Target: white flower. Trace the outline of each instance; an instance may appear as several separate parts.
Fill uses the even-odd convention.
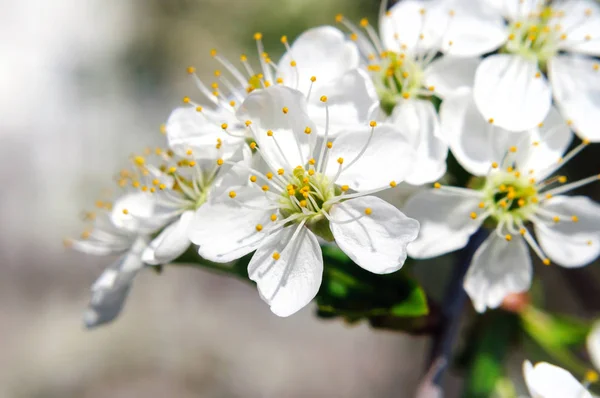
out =
[[[596,321],[592,327],[587,339],[587,349],[592,363],[596,369],[600,370],[600,321]]]
[[[445,100],[441,109],[442,127],[448,135],[453,153],[464,168],[475,175],[483,177],[479,189],[470,189],[435,186],[439,188],[418,193],[408,203],[404,211],[421,222],[420,236],[408,247],[409,255],[418,258],[434,257],[464,247],[472,234],[489,218],[496,226],[492,234],[476,251],[464,283],[465,288],[479,312],[499,306],[506,295],[527,290],[532,278],[531,259],[527,249],[527,244],[547,265],[552,261],[566,267],[580,267],[590,262],[600,255],[600,206],[588,198],[581,196],[570,197],[561,195],[599,179],[599,174],[566,185],[566,176],[549,177],[587,145],[587,140],[563,157],[573,135],[556,110],[551,110],[543,123],[537,128],[522,133],[510,133],[488,123],[477,110],[470,91],[466,91]],[[537,242],[528,229],[530,222],[534,226]]]
[[[387,121],[400,127],[403,132],[416,137],[417,157],[414,171],[405,181],[417,185],[437,180],[445,173],[448,147],[439,128],[439,119],[434,106],[430,99],[434,95],[442,99],[463,87],[472,87],[475,71],[480,60],[476,57],[457,58],[451,54],[435,58],[439,52],[469,56],[463,51],[449,51],[455,47],[447,45],[450,37],[460,38],[461,44],[468,43],[469,37],[464,35],[462,28],[463,19],[452,10],[448,2],[423,3],[412,1],[402,1],[393,6],[389,11],[385,12],[386,2],[382,3],[380,19],[380,37],[366,19],[361,19],[359,28],[339,14],[336,19],[351,31],[351,38],[357,42],[368,62],[367,68],[373,88],[368,90],[377,92],[381,111],[389,116]]]
[[[343,128],[368,121],[374,93],[368,91],[368,78],[359,68],[359,53],[355,44],[345,38],[342,32],[332,27],[318,27],[302,33],[290,48],[286,35],[280,39],[287,51],[277,65],[264,50],[261,33],[255,34],[260,63],[260,71],[253,71],[245,54],[240,57],[241,70],[215,50],[211,50],[211,55],[224,69],[214,71],[215,81],[208,85],[197,76],[193,67],[189,67],[188,71],[203,97],[212,104],[208,107],[203,107],[188,97],[184,98],[185,107],[175,109],[170,116],[165,128],[170,148],[183,157],[189,149],[205,157],[215,158],[214,142],[219,138],[230,155],[237,150],[237,146],[242,145],[248,131],[243,120],[238,120],[234,114],[249,93],[269,87],[274,84],[287,86],[300,90],[308,97],[308,112],[317,125],[324,127],[325,123],[323,104],[318,100],[324,91],[330,98],[329,136],[333,137]],[[223,124],[229,125],[226,131],[219,127]]]
[[[537,363],[534,367],[528,360],[523,363],[523,372],[526,384],[530,394],[534,398],[592,398],[592,394],[568,371],[554,365],[544,362]]]
[[[335,241],[361,267],[376,273],[389,273],[401,268],[406,258],[406,244],[416,238],[419,223],[408,218],[393,206],[369,194],[395,185],[405,176],[414,157],[414,150],[399,131],[388,125],[357,126],[342,133],[333,143],[328,140],[328,130],[321,132],[323,139],[317,137],[317,127],[309,117],[305,97],[301,92],[285,87],[274,86],[251,94],[238,111],[239,120],[249,120],[255,142],[251,145],[263,159],[270,170],[265,175],[253,169],[247,184],[231,187],[225,197],[215,198],[199,209],[190,231],[191,241],[199,245],[199,254],[208,260],[220,262],[230,261],[256,250],[248,267],[249,277],[256,282],[261,296],[278,316],[289,316],[308,304],[319,290],[323,269],[323,259],[316,235]],[[328,98],[322,97],[323,104]]]
[[[160,169],[146,163],[145,159],[140,167],[142,172],[138,178],[133,180],[132,184],[151,197],[156,208],[156,217],[167,221],[167,225],[150,243],[143,253],[142,260],[146,263],[152,265],[167,264],[182,255],[189,247],[191,243],[188,237],[188,228],[192,221],[197,210],[214,195],[219,195],[225,187],[239,184],[247,180],[247,171],[236,167],[237,162],[248,166],[252,156],[247,145],[233,145],[237,151],[230,155],[230,151],[222,141],[218,141],[213,144],[215,158],[204,158],[188,148],[184,157],[157,149],[157,154],[162,164]],[[217,159],[228,159],[228,165],[217,165]],[[143,171],[153,170],[145,176]]]
[[[147,247],[149,235],[161,227],[164,220],[154,216],[155,203],[149,196],[141,193],[129,193],[117,199],[113,206],[110,202],[100,201],[96,203],[98,211],[86,213],[86,219],[94,222],[91,229],[84,231],[79,239],[67,240],[67,245],[75,250],[94,255],[122,255],[119,259],[103,272],[91,288],[92,296],[89,306],[84,315],[84,321],[87,327],[95,327],[113,320],[121,311],[134,278],[139,270],[143,267],[142,253]]]
[[[504,31],[505,40],[502,44],[501,53],[486,57],[478,68],[475,76],[474,93],[475,102],[486,119],[493,120],[498,126],[513,131],[520,131],[532,128],[544,119],[550,109],[552,93],[560,111],[581,137],[598,142],[600,137],[597,127],[600,120],[599,112],[600,84],[597,61],[577,54],[600,56],[600,8],[594,1],[588,0],[563,1],[549,5],[544,1],[495,0],[499,11],[509,22]],[[477,34],[497,36],[497,30],[481,29]],[[550,85],[545,76],[546,71],[550,80]]]

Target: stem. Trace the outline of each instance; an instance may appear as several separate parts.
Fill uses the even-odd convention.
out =
[[[440,363],[435,374],[432,379],[432,384],[439,387],[442,386],[446,370],[451,362],[452,354],[452,349],[458,333],[462,311],[467,300],[467,295],[463,287],[463,281],[474,254],[477,249],[487,236],[487,232],[480,228],[470,239],[466,246],[459,253],[456,264],[454,267],[452,276],[446,291],[441,309],[442,313],[442,320],[441,325],[437,332],[433,334],[433,343],[427,367],[429,369],[433,363]]]

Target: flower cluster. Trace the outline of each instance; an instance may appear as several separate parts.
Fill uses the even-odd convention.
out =
[[[261,34],[256,32],[257,60],[242,54],[238,66],[213,49],[210,54],[218,68],[211,83],[201,80],[193,66],[186,69],[197,93],[183,99],[184,105],[174,110],[164,126],[168,146],[131,156],[131,166],[116,177],[124,192],[113,202],[99,201],[95,212],[86,213],[91,226],[80,238],[67,240],[72,249],[96,255],[122,254],[91,287],[93,296],[85,318],[89,327],[105,323],[117,317],[135,275],[142,267],[169,264],[193,246],[204,260],[227,263],[252,253],[247,275],[257,284],[260,296],[277,316],[289,316],[307,305],[318,294],[324,268],[321,245],[334,243],[359,266],[378,275],[398,271],[409,256],[416,259],[435,257],[463,248],[477,230],[491,231],[488,238],[476,251],[463,285],[478,312],[498,307],[509,294],[527,291],[532,283],[532,252],[544,263],[576,268],[588,264],[600,255],[600,206],[589,198],[564,194],[600,179],[598,174],[571,183],[558,171],[590,143],[599,141],[600,89],[599,64],[592,56],[600,56],[600,8],[591,0],[555,2],[537,1],[405,0],[388,9],[386,1],[382,3],[378,30],[365,18],[356,23],[341,15],[334,17],[338,26],[315,27],[301,34],[292,44],[282,35],[283,54],[277,63],[265,52]],[[381,191],[434,184],[417,192],[401,209],[375,195]],[[452,187],[436,181],[452,181],[447,171],[448,151],[472,177],[467,187]],[[525,372],[529,380],[542,371],[526,363]]]

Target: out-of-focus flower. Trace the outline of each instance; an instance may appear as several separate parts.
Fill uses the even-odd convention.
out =
[[[594,324],[588,336],[587,341],[587,349],[591,360],[596,369],[600,370],[600,321],[594,322]]]
[[[551,111],[538,128],[519,133],[511,133],[497,128],[485,121],[476,108],[470,92],[466,91],[445,100],[441,110],[442,127],[448,135],[453,152],[464,168],[480,178],[472,189],[444,187],[436,183],[434,189],[418,193],[407,204],[405,212],[421,222],[420,236],[408,247],[409,255],[418,258],[433,257],[462,248],[476,230],[485,225],[494,225],[494,232],[476,251],[464,283],[477,311],[482,312],[487,308],[496,308],[509,293],[523,292],[529,288],[532,276],[531,261],[527,245],[548,265],[552,261],[566,267],[580,267],[592,261],[600,254],[600,205],[583,196],[570,197],[562,195],[572,190],[600,179],[599,174],[568,184],[566,176],[551,176],[587,145],[587,140],[563,157],[573,135],[556,110]],[[534,225],[537,242],[528,229],[529,223]]]
[[[159,229],[167,220],[155,214],[155,202],[149,195],[142,193],[127,193],[117,199],[114,205],[106,201],[100,201],[96,203],[97,211],[86,213],[85,218],[93,223],[91,228],[84,231],[78,239],[67,239],[66,244],[75,250],[92,255],[122,255],[119,259],[105,270],[91,287],[92,296],[89,306],[84,315],[84,321],[87,327],[91,328],[111,321],[118,316],[121,311],[134,278],[138,271],[143,267],[142,254],[148,245],[149,235]]]
[[[238,117],[248,123],[255,141],[251,146],[263,159],[270,171],[265,174],[252,170],[247,184],[231,187],[224,196],[208,203],[199,209],[190,233],[191,240],[200,246],[198,254],[211,261],[228,262],[256,250],[248,267],[248,274],[257,284],[261,296],[278,316],[289,316],[308,304],[316,294],[321,283],[323,267],[322,255],[316,236],[335,242],[361,267],[376,273],[389,273],[401,268],[406,258],[406,244],[416,238],[419,223],[408,218],[393,206],[369,194],[396,186],[408,172],[414,156],[413,146],[400,132],[390,125],[357,126],[340,134],[334,142],[328,141],[327,125],[318,138],[317,126],[309,117],[305,97],[301,92],[285,87],[271,87],[251,94],[238,111]],[[319,99],[326,105],[327,98],[323,96]]]
[[[545,362],[541,362],[534,365],[529,361],[525,361],[523,365],[523,373],[527,387],[532,398],[564,398],[568,397],[579,398],[592,398],[592,395],[583,384],[578,381],[571,373],[566,370],[554,365]]]
[[[544,1],[489,0],[495,5],[499,15],[504,16],[509,23],[504,29],[504,39],[499,54],[486,57],[478,68],[475,77],[474,92],[475,102],[486,119],[493,119],[498,126],[513,131],[520,131],[531,128],[543,120],[550,109],[552,94],[563,116],[570,121],[574,129],[581,137],[598,142],[600,138],[597,126],[600,122],[598,100],[600,93],[600,81],[597,61],[579,54],[600,56],[600,8],[594,1],[582,0],[555,2],[548,4]],[[476,33],[481,36],[497,35],[497,29],[482,29]],[[472,2],[461,0],[462,7],[457,12],[467,12]],[[550,78],[550,85],[546,79],[545,73]]]

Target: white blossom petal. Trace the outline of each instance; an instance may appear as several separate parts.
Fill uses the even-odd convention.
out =
[[[153,265],[166,264],[174,260],[184,253],[190,247],[190,241],[187,235],[189,226],[194,218],[194,211],[186,211],[179,218],[164,229],[150,244],[144,251],[142,258],[145,263]]]
[[[486,57],[477,68],[474,85],[474,100],[486,120],[492,121],[495,125],[511,131],[523,131],[534,127],[544,120],[551,106],[551,93],[550,88],[544,76],[540,74],[536,62],[528,60],[518,55],[499,54]]]
[[[407,217],[398,209],[381,199],[373,196],[366,196],[348,200],[333,206],[330,213],[334,221],[330,223],[330,228],[337,244],[356,264],[373,273],[384,274],[395,272],[403,266],[407,256],[406,245],[417,237],[419,226],[418,221]],[[368,216],[364,211],[369,211]]]
[[[589,334],[587,338],[587,350],[591,361],[597,370],[600,370],[600,321],[596,321],[593,325]]]
[[[600,7],[595,1],[585,0],[572,0],[565,2],[559,2],[551,7],[554,14],[561,13],[561,17],[553,19],[549,25],[551,26],[555,23],[559,23],[562,27],[563,31],[567,32],[566,38],[558,43],[558,49],[563,50],[587,54],[596,56],[600,56]]]
[[[520,235],[514,236],[511,242],[493,232],[475,252],[464,282],[464,288],[470,297],[476,310],[481,313],[488,309],[498,308],[506,296],[512,293],[519,293],[528,290],[531,284],[532,276],[532,270],[531,259],[526,242]]]
[[[473,220],[470,215],[478,210],[478,205],[481,199],[476,192],[464,189],[464,193],[460,191],[449,191],[430,189],[418,193],[409,200],[404,208],[404,213],[408,216],[418,220],[420,224],[420,230],[417,239],[408,246],[409,256],[416,258],[431,258],[463,248],[467,243],[470,237],[479,227],[483,220],[477,219]]]
[[[228,262],[239,258],[255,250],[266,236],[268,229],[269,217],[273,210],[269,211],[269,202],[262,191],[254,187],[232,187],[231,191],[236,192],[236,197],[232,199],[226,194],[220,197],[216,197],[199,208],[188,230],[189,239],[199,246],[199,255],[208,260],[218,262]],[[257,224],[265,224],[264,231],[258,232],[256,228]],[[251,208],[243,205],[253,206]]]
[[[193,107],[181,107],[175,109],[171,114],[166,124],[166,133],[169,146],[178,156],[188,157],[187,151],[192,150],[194,158],[216,159],[220,157],[227,158],[237,150],[237,146],[244,143],[244,139],[230,136],[222,128],[223,123],[228,124],[228,131],[235,135],[243,135],[245,126],[237,121],[231,113],[223,109],[213,110],[206,108],[199,112]],[[220,139],[222,143],[221,150],[216,149],[217,139]]]
[[[343,133],[333,142],[333,146],[330,151],[328,164],[326,166],[326,174],[331,177],[336,175],[340,166],[338,159],[343,158],[343,170],[336,181],[337,185],[348,185],[355,190],[362,191],[386,187],[393,181],[399,183],[412,171],[412,167],[415,157],[415,150],[410,138],[405,136],[402,131],[390,124],[378,124],[371,134],[372,127],[367,126],[354,128]]]
[[[568,397],[587,398],[592,398],[592,396],[571,373],[557,366],[544,362],[537,363],[534,367],[529,361],[525,361],[523,365],[523,370],[525,381],[529,391],[533,398],[564,398]]]
[[[130,250],[102,273],[91,288],[92,296],[88,308],[84,314],[84,322],[87,328],[92,328],[107,323],[113,320],[120,314],[134,278],[143,265],[141,258],[141,254],[146,247],[147,243],[144,239],[140,238],[134,244]]]
[[[406,177],[405,181],[410,184],[419,185],[435,181],[445,174],[446,170],[446,160],[448,151],[448,147],[444,141],[440,138],[439,119],[433,104],[429,101],[423,100],[407,100],[395,108],[389,120],[402,131],[405,135],[417,137],[416,155],[413,166],[413,171]]]
[[[327,123],[325,106],[329,107],[329,126],[328,137],[335,137],[341,132],[356,125],[367,124],[370,112],[377,104],[379,100],[372,81],[366,72],[360,69],[354,69],[327,84],[313,88],[308,106],[308,111],[311,118],[318,126],[320,135],[324,134]],[[328,102],[324,103],[319,100],[325,94]]]
[[[424,85],[428,87],[433,86],[435,92],[439,97],[444,98],[455,93],[462,88],[472,88],[474,83],[475,72],[480,62],[480,58],[462,58],[446,56],[439,58],[428,65],[424,72]]]
[[[584,196],[557,196],[544,202],[541,206],[544,211],[559,217],[560,221],[556,223],[550,219],[546,224],[535,223],[535,231],[540,245],[550,259],[560,265],[567,267],[577,267],[587,265],[600,255],[600,205],[589,198]],[[577,222],[572,221],[573,216],[577,217]]]
[[[550,78],[555,99],[564,117],[570,121],[575,132],[581,137],[594,142],[600,142],[600,99],[600,73],[597,60],[576,56],[560,55],[552,58],[548,65]]]
[[[264,159],[274,171],[280,168],[288,170],[299,165],[304,165],[311,156],[310,148],[314,148],[317,134],[317,129],[308,115],[305,96],[299,91],[282,86],[271,86],[271,87],[251,93],[237,111],[237,115],[240,120],[250,120],[254,136]],[[307,127],[311,130],[311,134],[304,134]],[[269,136],[268,131],[272,131],[273,135]]]
[[[156,201],[149,193],[137,192],[124,195],[115,201],[111,214],[111,220],[116,227],[129,232],[135,233],[146,234],[154,232],[169,220],[158,215],[156,209]]]
[[[356,44],[347,38],[339,29],[329,26],[322,26],[307,30],[298,37],[291,46],[291,52],[286,52],[278,64],[277,75],[283,79],[285,85],[296,88],[306,95],[311,87],[310,77],[315,76],[316,80],[312,89],[317,88],[323,84],[327,84],[338,78],[347,72],[358,67],[359,63],[359,52]],[[296,67],[290,65],[292,61],[296,61]]]
[[[393,5],[385,16],[380,21],[380,36],[385,49],[391,51],[400,52],[402,45],[409,51],[414,52],[430,49],[439,43],[439,39],[440,33],[438,28],[441,24],[439,20],[439,13],[431,13],[432,7],[422,1],[414,0],[404,0]],[[419,40],[419,34],[423,34],[423,40]],[[425,15],[420,11],[424,9],[426,10]],[[425,18],[426,14],[429,20]]]
[[[248,274],[251,280],[256,282],[261,298],[270,305],[272,312],[279,316],[284,317],[290,316],[307,305],[316,295],[321,284],[323,271],[323,260],[320,246],[315,235],[306,228],[294,225],[285,228],[269,236],[254,254],[248,266]],[[279,255],[278,259],[273,258],[275,253]],[[294,233],[300,228],[297,234]]]

